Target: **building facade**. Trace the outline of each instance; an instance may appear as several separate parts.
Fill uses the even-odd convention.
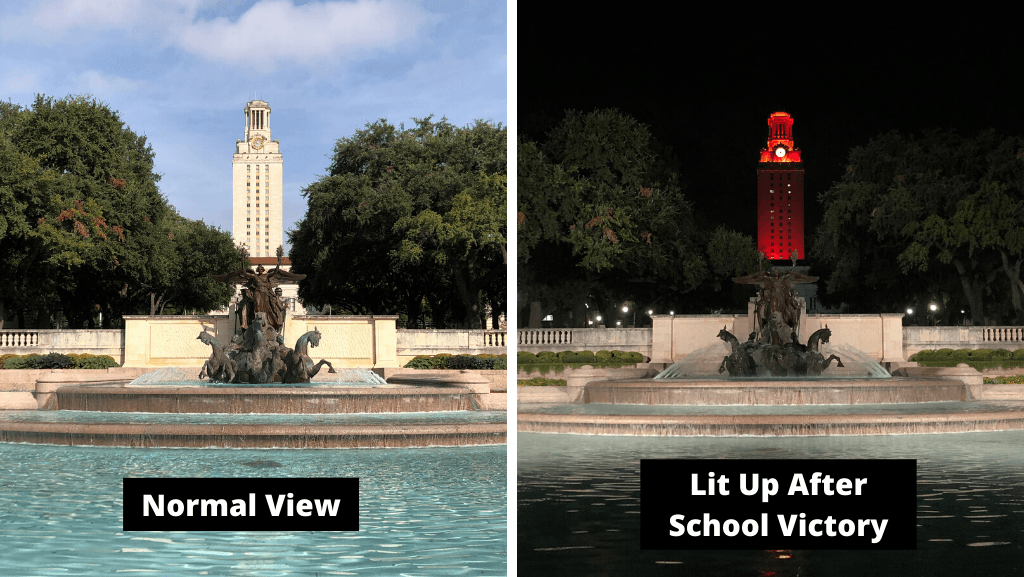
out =
[[[775,112],[768,117],[769,135],[766,146],[761,152],[757,172],[757,213],[758,217],[757,244],[758,250],[764,253],[769,260],[790,260],[795,250],[799,259],[805,259],[804,238],[804,170],[799,149],[794,146],[792,116],[785,112]]]
[[[233,212],[232,235],[236,244],[243,244],[252,257],[270,257],[275,255],[278,246],[283,246],[283,160],[278,140],[271,140],[270,116],[271,108],[266,101],[254,100],[247,103],[244,109],[244,139],[236,140],[236,149],[232,161],[232,194]]]

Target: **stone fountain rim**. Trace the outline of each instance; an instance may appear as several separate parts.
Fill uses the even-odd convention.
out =
[[[845,387],[849,388],[933,386],[943,384],[964,386],[963,381],[957,378],[938,378],[914,377],[807,379],[803,380],[781,377],[774,379],[759,378],[705,379],[696,377],[681,379],[605,379],[589,381],[586,386],[614,385],[624,387],[678,388],[691,386],[705,388],[764,388],[768,387],[785,388],[800,388],[817,387],[828,388]]]
[[[414,387],[388,386],[367,386],[363,387],[318,385],[314,386],[270,386],[261,385],[247,386],[205,386],[201,383],[194,385],[165,386],[161,385],[126,385],[92,384],[68,385],[57,388],[56,393],[139,395],[165,395],[169,394],[208,395],[270,395],[293,396],[369,395],[452,394],[454,389],[464,392],[471,392],[465,387],[454,384],[450,386]]]

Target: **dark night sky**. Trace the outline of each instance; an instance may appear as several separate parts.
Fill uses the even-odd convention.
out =
[[[611,13],[594,16],[545,12],[545,18],[531,18],[521,3],[518,27],[518,129],[537,140],[563,117],[564,110],[618,107],[649,126],[655,138],[673,148],[681,163],[681,179],[687,183],[687,197],[709,218],[751,235],[755,234],[755,173],[759,152],[767,140],[767,115],[780,110],[793,114],[795,143],[802,151],[806,173],[807,233],[812,233],[822,213],[816,195],[841,177],[850,148],[867,142],[870,137],[892,129],[918,134],[930,128],[956,129],[966,135],[990,127],[1004,133],[1024,134],[1024,41],[989,24],[975,25],[960,17],[954,22],[873,24],[874,20],[848,20],[846,15],[816,24],[807,19],[792,21],[779,17],[760,23],[715,28],[708,23],[725,21],[706,13],[692,19],[651,13],[638,19]]]

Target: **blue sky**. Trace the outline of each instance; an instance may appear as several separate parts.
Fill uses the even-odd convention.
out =
[[[507,125],[506,2],[379,0],[309,2],[285,0],[222,2],[191,0],[54,0],[28,3],[0,3],[0,98],[29,107],[37,93],[58,97],[86,93],[109,105],[134,132],[146,135],[155,152],[161,191],[182,215],[231,231],[231,160],[236,140],[243,137],[245,103],[260,96],[270,104],[272,137],[280,140],[284,163],[284,226],[286,233],[306,212],[301,190],[325,173],[335,141],[381,117],[396,124],[432,114],[462,127],[478,118]]]

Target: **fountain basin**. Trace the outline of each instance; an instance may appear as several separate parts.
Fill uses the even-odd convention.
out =
[[[204,424],[78,423],[27,422],[12,421],[0,423],[0,442],[35,443],[70,445],[141,447],[297,448],[301,449],[418,447],[500,444],[506,443],[506,423],[498,423],[359,425]]]
[[[313,387],[152,386],[136,387],[98,385],[63,386],[54,392],[56,409],[65,410],[166,413],[378,413],[471,410],[475,409],[473,393],[465,389],[454,387]]]
[[[900,378],[883,379],[844,379],[838,381],[825,378],[797,380],[752,380],[653,379],[599,381],[586,384],[582,398],[583,403],[601,403],[655,405],[784,405],[829,404],[843,405],[951,401],[966,401],[969,397],[965,384],[958,380]]]
[[[947,433],[990,431],[1024,430],[1024,404],[1001,405],[997,404],[975,405],[975,410],[967,411],[958,403],[946,404],[923,404],[912,408],[903,406],[896,410],[879,410],[877,406],[862,406],[860,411],[853,409],[836,412],[832,407],[818,407],[819,411],[795,410],[803,407],[767,411],[748,412],[742,407],[726,408],[710,413],[671,411],[661,407],[639,407],[628,413],[620,409],[617,413],[607,413],[604,409],[616,410],[606,405],[575,405],[579,410],[570,415],[553,411],[552,407],[522,408],[518,414],[518,431],[525,432],[594,435],[659,436],[794,436],[881,435]]]

